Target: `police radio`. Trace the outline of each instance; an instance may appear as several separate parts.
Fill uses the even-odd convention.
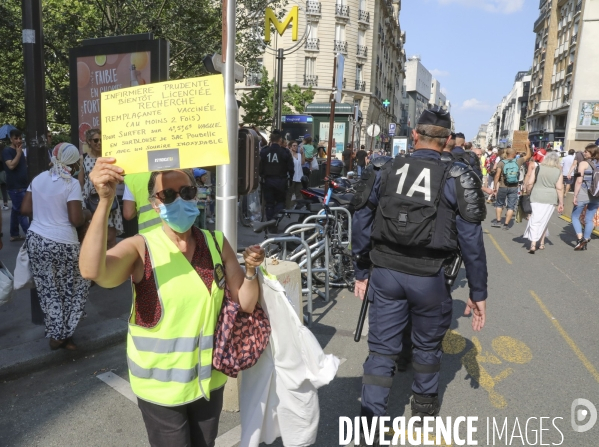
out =
[[[458,252],[455,256],[451,263],[446,266],[444,272],[445,272],[446,284],[451,287],[455,282],[460,270],[462,263],[462,255]]]

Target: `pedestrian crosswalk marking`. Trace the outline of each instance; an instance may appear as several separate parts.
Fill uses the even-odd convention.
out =
[[[112,372],[108,372],[101,374],[97,375],[98,378],[125,397],[137,405],[137,399],[133,392],[128,381],[120,377]]]

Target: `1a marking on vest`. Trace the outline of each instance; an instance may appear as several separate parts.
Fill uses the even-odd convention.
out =
[[[131,387],[128,381],[111,372],[100,374],[96,377],[101,380],[112,388],[131,401],[137,405],[137,398],[132,391]]]

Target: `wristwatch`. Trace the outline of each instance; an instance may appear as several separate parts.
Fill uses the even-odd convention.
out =
[[[252,276],[248,276],[246,272],[245,277],[245,279],[249,281],[250,281],[254,280],[257,276],[258,272],[258,269],[256,269],[255,274]]]

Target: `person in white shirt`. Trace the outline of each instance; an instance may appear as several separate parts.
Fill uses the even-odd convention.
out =
[[[286,208],[289,209],[295,204],[295,201],[301,199],[301,194],[302,186],[301,179],[304,174],[302,168],[302,167],[305,162],[305,157],[304,153],[299,151],[297,142],[290,142],[289,149],[292,155],[294,164],[294,175],[290,187],[287,192]]]
[[[570,149],[567,156],[563,157],[561,162],[562,168],[563,179],[565,187],[565,194],[567,194],[573,183],[574,179],[568,177],[569,173],[574,161],[574,156],[575,152],[574,149]]]
[[[27,233],[25,244],[29,258],[36,261],[29,263],[45,317],[45,336],[49,339],[50,348],[54,350],[62,347],[69,350],[77,350],[72,340],[73,334],[83,314],[91,282],[82,277],[79,267],[80,244],[76,228],[82,226],[91,220],[91,213],[82,207],[82,189],[76,177],[81,167],[81,159],[79,151],[73,144],[61,143],[54,148],[51,168],[34,178],[27,190],[21,208],[21,213],[33,219]]]

